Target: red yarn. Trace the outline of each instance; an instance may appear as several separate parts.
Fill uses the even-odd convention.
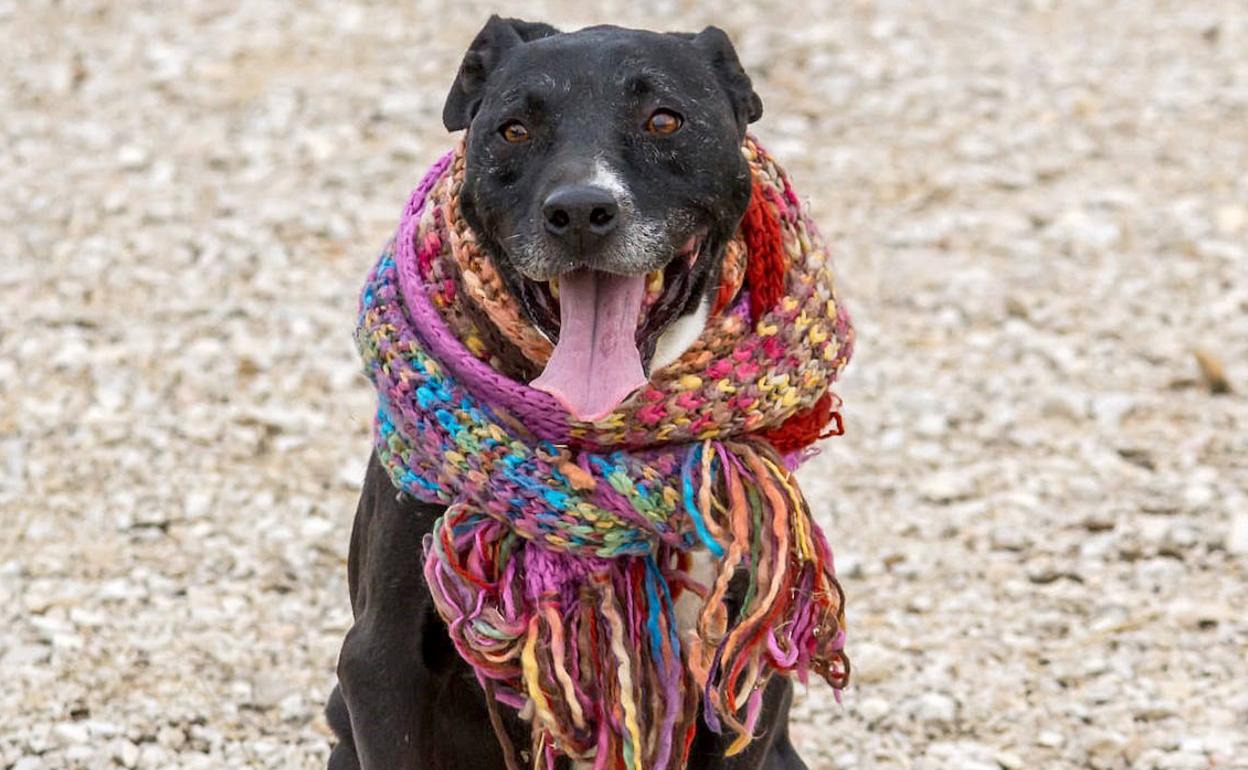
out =
[[[786,267],[780,223],[774,211],[765,203],[763,187],[755,180],[749,206],[741,224],[741,231],[747,248],[746,283],[750,290],[751,318],[755,323],[765,313],[774,307],[785,293],[784,279]]]
[[[840,403],[831,393],[825,393],[810,409],[793,414],[777,428],[762,433],[763,438],[769,441],[781,455],[785,455],[805,448],[819,439],[842,435],[844,431],[842,419],[839,412],[835,411],[834,406],[839,407]],[[833,426],[825,432],[831,422]]]
[[[750,289],[751,319],[755,322],[775,306],[785,293],[784,279],[786,267],[780,224],[774,210],[766,203],[764,189],[755,181],[750,204],[741,224],[741,231],[748,250],[746,270],[746,284]],[[761,434],[782,454],[788,454],[805,448],[821,438],[843,434],[843,425],[840,414],[834,409],[841,404],[829,391],[808,409],[794,414],[779,426]],[[835,423],[830,431],[824,432],[830,423]]]

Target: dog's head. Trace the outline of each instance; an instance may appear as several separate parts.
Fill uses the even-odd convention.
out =
[[[528,319],[558,344],[544,373],[533,384],[554,394],[577,416],[587,420],[608,413],[654,369],[676,358],[701,332],[725,250],[750,200],[751,180],[741,149],[747,124],[760,118],[762,105],[724,32],[712,26],[699,33],[659,33],[601,25],[565,34],[548,25],[493,16],[473,41],[446,101],[443,117],[447,130],[468,129],[465,176],[461,199],[463,213]],[[647,280],[662,270],[662,294],[642,307]]]

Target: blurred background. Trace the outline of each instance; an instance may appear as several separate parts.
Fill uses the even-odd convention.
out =
[[[344,562],[374,401],[351,344],[357,290],[422,171],[452,143],[440,125],[440,107],[465,47],[492,10],[570,28],[600,22],[691,32],[713,22],[730,32],[766,106],[755,132],[789,170],[835,250],[844,291],[859,330],[858,352],[841,387],[848,430],[801,474],[834,548],[848,599],[855,684],[838,706],[823,685],[800,690],[793,735],[812,769],[1248,768],[1248,107],[1248,8],[1241,0],[1000,0],[695,3],[676,0],[479,2],[0,2],[0,768],[322,768],[331,742],[320,712],[349,619]]]

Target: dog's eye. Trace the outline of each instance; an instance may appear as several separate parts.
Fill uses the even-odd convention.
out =
[[[527,128],[523,124],[516,120],[512,120],[505,123],[499,128],[499,132],[506,141],[510,143],[522,143],[527,142],[530,138],[530,134]]]
[[[650,133],[661,135],[669,135],[680,129],[683,123],[683,119],[679,114],[667,109],[659,109],[650,115],[645,125],[645,130]]]

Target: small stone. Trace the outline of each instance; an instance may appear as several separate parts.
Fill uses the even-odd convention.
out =
[[[136,766],[149,770],[162,770],[169,765],[169,752],[163,747],[157,744],[148,743],[142,746]]]
[[[1107,428],[1116,428],[1122,423],[1126,416],[1132,412],[1136,405],[1136,397],[1129,394],[1119,393],[1099,396],[1093,400],[1092,407],[1093,415],[1101,426]]]
[[[1114,732],[1103,730],[1097,730],[1089,733],[1084,739],[1084,749],[1094,755],[1112,755],[1121,753],[1126,743],[1126,737]]]
[[[198,519],[208,515],[211,509],[214,499],[213,493],[206,490],[195,490],[188,494],[184,500],[183,513],[186,519],[191,520]]]
[[[1099,212],[1095,213],[1087,210],[1072,210],[1065,213],[1052,227],[1057,236],[1072,245],[1077,253],[1101,251],[1111,248],[1118,244],[1122,237],[1122,229],[1118,224]]]
[[[1027,319],[1029,314],[1028,304],[1025,300],[1017,295],[1009,295],[1005,301],[1005,307],[1007,314],[1011,317],[1022,319]]]
[[[890,704],[884,699],[877,697],[870,697],[861,701],[858,710],[864,719],[869,723],[873,723],[877,722],[889,713],[891,709]]]
[[[923,499],[929,502],[944,504],[964,500],[974,496],[976,490],[974,481],[965,473],[949,471],[939,472],[928,477],[918,484],[918,492]]]
[[[1193,352],[1202,380],[1209,391],[1214,394],[1222,395],[1232,393],[1232,388],[1225,367],[1220,356],[1206,348],[1197,348]]]
[[[102,720],[87,720],[82,723],[84,727],[88,730],[93,737],[97,737],[110,738],[119,735],[122,731],[122,727],[115,723]]]
[[[1248,511],[1241,510],[1232,514],[1232,519],[1227,534],[1225,546],[1227,551],[1238,556],[1248,555]]]
[[[1217,498],[1217,493],[1212,485],[1200,482],[1191,482],[1184,486],[1182,497],[1186,507],[1193,510],[1201,510],[1213,504]]]
[[[138,762],[140,752],[138,746],[129,740],[122,738],[110,742],[109,747],[111,757],[125,768],[134,768]]]
[[[953,724],[957,711],[957,704],[954,699],[941,693],[929,692],[918,697],[913,704],[912,713],[919,721],[927,725],[939,727],[947,727]]]
[[[118,152],[117,160],[119,165],[126,170],[139,170],[147,166],[150,161],[150,155],[147,150],[139,146],[132,144],[128,144],[123,146]]]
[[[1162,770],[1207,770],[1210,766],[1209,760],[1204,754],[1185,751],[1166,753],[1157,766]]]
[[[859,554],[842,551],[838,551],[835,556],[834,563],[837,576],[844,578],[858,579],[863,577],[865,573],[863,559]]]
[[[87,728],[83,724],[75,722],[63,722],[55,725],[52,729],[52,736],[59,745],[68,746],[87,743],[90,739],[90,734]]]
[[[854,753],[850,752],[846,752],[838,755],[833,759],[834,767],[838,770],[856,770],[859,766],[858,756]]]
[[[893,651],[871,642],[864,642],[854,646],[853,654],[854,676],[856,680],[862,683],[880,682],[898,674],[902,663],[902,657]]]
[[[1154,721],[1161,721],[1178,715],[1179,711],[1175,702],[1164,700],[1151,700],[1132,710],[1133,716],[1138,720],[1147,722]]]
[[[291,693],[293,686],[288,677],[276,672],[263,671],[256,675],[252,682],[252,704],[262,708],[275,708]]]
[[[1219,234],[1226,236],[1235,235],[1242,231],[1248,223],[1248,207],[1232,204],[1219,207],[1215,215],[1215,225]]]
[[[181,748],[186,742],[186,735],[183,730],[173,726],[166,726],[161,728],[157,734],[157,741],[160,745],[170,749],[177,750]]]
[[[918,594],[910,599],[906,605],[907,611],[916,614],[925,614],[931,611],[934,606],[934,600],[930,594]]]
[[[1045,730],[1038,733],[1036,737],[1036,743],[1041,746],[1048,748],[1060,748],[1065,745],[1066,739],[1060,732],[1049,730]]]
[[[914,432],[918,435],[928,438],[937,438],[943,436],[948,432],[949,426],[948,420],[945,415],[933,412],[922,414],[914,425]]]
[[[298,693],[294,693],[282,699],[278,705],[279,714],[283,720],[290,721],[297,719],[306,715],[304,707],[304,699],[302,695]]]
[[[990,536],[990,541],[994,549],[1016,552],[1026,549],[1031,542],[1030,536],[1018,526],[998,526],[993,529]]]
[[[1043,400],[1041,410],[1044,416],[1071,421],[1083,420],[1088,412],[1085,400],[1077,394],[1064,392],[1052,394]]]
[[[95,749],[91,746],[83,744],[79,744],[68,747],[64,753],[65,758],[72,764],[81,764],[85,762],[96,755]]]
[[[15,646],[4,653],[0,660],[0,666],[8,670],[12,670],[41,664],[47,662],[51,655],[51,647],[46,644],[27,644]]]
[[[958,740],[954,741],[937,741],[930,744],[926,752],[926,757],[939,761],[938,768],[956,768],[960,770],[1000,770],[1000,767],[992,757],[992,751],[984,744],[968,740]]]
[[[353,459],[340,467],[337,474],[337,481],[346,488],[351,489],[358,489],[363,482],[366,468],[363,463],[357,459]]]

